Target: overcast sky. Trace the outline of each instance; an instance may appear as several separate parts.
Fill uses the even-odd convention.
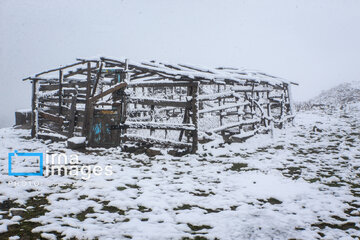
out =
[[[123,56],[132,59],[153,59],[212,67],[219,66],[245,67],[264,71],[299,83],[299,87],[293,87],[295,100],[305,100],[315,96],[324,90],[346,81],[360,80],[360,1],[354,0],[311,0],[297,1],[293,0],[235,1],[218,0],[220,1],[173,0],[151,1],[147,0],[129,1],[54,1],[42,0],[22,1],[0,0],[0,109],[0,128],[14,124],[14,110],[30,107],[31,83],[21,81],[22,78],[47,69],[74,62],[77,57],[100,56]]]

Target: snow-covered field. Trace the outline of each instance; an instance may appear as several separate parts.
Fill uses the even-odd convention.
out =
[[[277,130],[273,139],[268,135],[258,135],[244,143],[224,144],[214,142],[202,145],[199,154],[176,157],[166,154],[150,157],[145,154],[125,153],[118,149],[87,149],[86,154],[65,148],[65,143],[46,143],[27,138],[30,131],[10,128],[0,130],[0,157],[2,165],[0,179],[0,239],[34,239],[38,238],[53,239],[127,239],[206,239],[360,239],[360,105],[333,113],[317,112],[302,112],[296,116],[295,127],[289,126],[284,130]],[[7,175],[7,154],[16,150],[20,152],[64,152],[69,155],[73,153],[80,154],[80,163],[100,166],[111,165],[114,173],[110,176],[92,176],[87,180],[74,176],[41,176],[16,177]]]

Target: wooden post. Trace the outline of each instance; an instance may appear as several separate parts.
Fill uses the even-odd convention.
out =
[[[96,92],[97,86],[101,77],[102,70],[103,66],[103,64],[101,61],[100,64],[98,72],[96,78],[95,82],[93,87],[92,96],[94,96]],[[99,64],[99,63],[97,63],[97,67]]]
[[[292,93],[291,86],[289,83],[287,86],[288,96],[289,106],[290,114],[293,115],[294,113],[294,109],[292,99],[293,101],[292,97]]]
[[[189,123],[189,108],[187,107],[185,107],[184,112],[183,124]],[[189,86],[187,86],[187,96],[191,96],[192,94],[192,88],[189,84]],[[186,131],[182,130],[181,129],[179,136],[179,141],[181,141],[184,133]],[[180,88],[180,101],[181,99],[181,86]],[[182,112],[182,108],[180,108],[181,110],[181,114]]]
[[[34,138],[34,137],[37,138],[38,132],[38,100],[37,96],[38,90],[38,81],[36,80],[32,80],[32,113],[31,118],[32,116],[32,122],[31,137]]]
[[[193,140],[192,144],[192,148],[191,152],[194,153],[196,153],[198,149],[198,121],[199,117],[198,108],[199,108],[198,103],[199,105],[198,98],[199,86],[199,82],[195,82],[196,84],[196,85],[192,87],[192,105],[192,112],[191,119],[192,117],[192,122],[194,125],[195,129],[192,133]]]
[[[87,75],[86,94],[86,98],[85,113],[84,117],[85,115],[83,130],[82,135],[86,137],[88,137],[88,134],[90,130],[90,120],[89,122],[90,114],[90,105],[91,85],[91,64],[89,61],[87,64],[88,71],[87,69]]]
[[[58,102],[59,106],[58,112],[59,116],[62,115],[62,101],[63,97],[62,95],[63,79],[63,70],[59,70],[59,104]]]
[[[77,91],[72,97],[72,99],[70,109],[69,121],[70,123],[68,133],[68,137],[73,137],[73,135],[75,124],[76,109],[77,97]]]
[[[155,112],[155,106],[153,105],[151,105],[151,113],[150,118],[151,116],[151,122],[155,121],[154,120]],[[155,130],[151,128],[150,131],[150,137],[154,132]]]

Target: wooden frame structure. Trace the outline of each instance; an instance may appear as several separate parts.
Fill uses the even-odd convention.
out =
[[[293,118],[293,111],[290,86],[295,83],[260,72],[230,68],[202,68],[184,64],[172,64],[153,61],[131,62],[126,59],[117,59],[101,57],[94,59],[78,59],[75,63],[46,71],[24,79],[32,82],[32,137],[65,139],[75,136],[86,136],[89,146],[115,146],[128,142],[166,145],[191,149],[192,153],[197,151],[199,142],[221,136],[228,141],[238,141],[275,127],[282,127],[285,122]]]

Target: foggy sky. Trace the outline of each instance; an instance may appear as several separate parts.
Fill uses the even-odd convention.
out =
[[[0,121],[0,128],[14,124],[14,110],[24,108],[30,108],[31,84],[20,79],[47,69],[74,62],[77,57],[106,56],[128,57],[130,60],[153,59],[212,67],[221,66],[244,67],[261,70],[299,83],[293,90],[295,100],[306,100],[319,94],[323,89],[327,89],[345,81],[359,80],[360,72],[360,1],[352,0],[317,0],[233,1],[160,0],[116,1],[53,1],[44,0],[20,1],[0,0]]]

